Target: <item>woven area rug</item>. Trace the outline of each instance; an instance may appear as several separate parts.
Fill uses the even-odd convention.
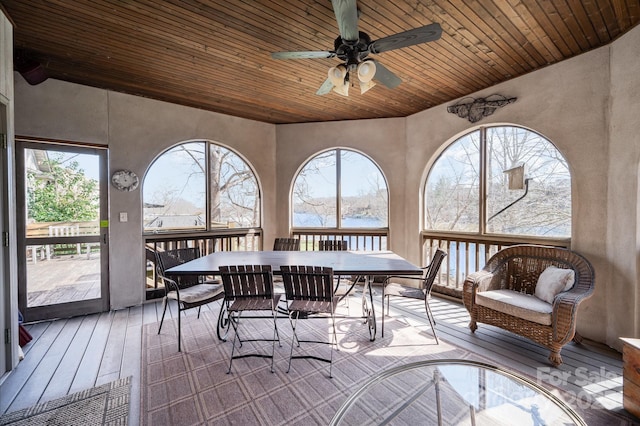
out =
[[[38,404],[32,407],[8,413],[0,417],[0,425],[26,425],[33,426],[46,425],[85,426],[102,425],[119,426],[128,424],[131,383],[131,377],[122,379],[46,402]]]
[[[234,360],[231,374],[227,374],[231,342],[219,342],[216,336],[214,315],[207,311],[198,320],[194,314],[183,318],[183,352],[177,352],[177,321],[166,321],[161,335],[157,335],[157,324],[147,324],[143,330],[141,377],[141,425],[169,425],[327,425],[346,399],[366,382],[372,375],[393,367],[419,361],[437,359],[464,359],[496,364],[491,361],[443,341],[436,344],[428,324],[411,326],[401,318],[388,317],[385,321],[385,337],[370,341],[367,327],[358,318],[342,318],[337,321],[339,351],[334,352],[333,378],[328,377],[328,364],[312,360],[294,360],[290,372],[286,373],[290,348],[291,328],[288,319],[278,319],[282,347],[276,346],[274,373],[270,373],[270,359],[250,358]],[[584,408],[569,404],[591,425],[635,425],[627,416],[602,409]],[[326,339],[329,329],[327,320],[299,321],[298,330],[300,339]],[[272,337],[271,321],[256,321],[243,321],[244,337]],[[245,342],[239,353],[255,352],[270,353],[271,343]],[[304,352],[324,357],[329,354],[329,346],[302,344]],[[562,390],[544,385],[565,401],[571,401],[570,395],[564,395]],[[355,312],[352,302],[351,315]]]
[[[359,318],[345,318],[338,321],[339,351],[334,352],[333,378],[328,378],[329,364],[307,359],[294,360],[290,372],[286,373],[290,348],[291,328],[287,319],[278,319],[282,347],[276,346],[274,373],[270,373],[270,359],[250,358],[234,360],[231,374],[227,374],[231,342],[219,342],[215,333],[215,318],[208,311],[198,319],[192,315],[183,320],[183,353],[177,353],[176,322],[166,322],[161,335],[157,335],[157,324],[148,324],[143,331],[143,353],[141,377],[141,423],[148,425],[186,425],[214,424],[263,425],[299,425],[327,424],[347,397],[375,373],[397,365],[428,359],[457,358],[483,360],[470,353],[443,342],[437,345],[428,326],[424,328],[415,327],[390,319],[385,324],[385,338],[370,342],[367,328]],[[327,320],[314,319],[299,322],[298,334],[301,339],[326,339],[329,328]],[[244,321],[244,335],[270,337],[269,321]],[[302,351],[324,357],[330,355],[328,345],[303,344]],[[270,343],[245,342],[240,353],[256,351],[271,352]]]

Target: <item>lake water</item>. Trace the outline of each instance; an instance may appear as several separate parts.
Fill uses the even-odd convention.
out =
[[[293,227],[336,227],[336,220],[335,216],[324,216],[308,213],[294,213],[293,222]],[[386,227],[387,225],[386,221],[378,218],[368,217],[344,217],[341,224],[343,228],[377,228]]]

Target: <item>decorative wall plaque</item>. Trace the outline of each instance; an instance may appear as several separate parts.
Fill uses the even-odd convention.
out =
[[[469,97],[461,99],[458,103],[447,107],[447,112],[455,114],[462,118],[465,118],[472,123],[477,122],[483,118],[492,114],[498,108],[514,102],[518,99],[516,97],[508,98],[502,95],[496,94],[483,98],[473,98]]]

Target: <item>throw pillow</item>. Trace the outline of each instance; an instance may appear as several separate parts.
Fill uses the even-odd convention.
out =
[[[575,278],[575,272],[571,269],[558,268],[554,266],[549,266],[541,273],[538,279],[535,290],[534,295],[540,299],[552,304],[556,295],[563,291],[569,290],[573,286]]]

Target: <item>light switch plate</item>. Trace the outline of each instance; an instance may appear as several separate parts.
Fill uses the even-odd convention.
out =
[[[128,216],[127,212],[120,212],[119,215],[119,221],[122,222],[127,222],[128,220]]]

